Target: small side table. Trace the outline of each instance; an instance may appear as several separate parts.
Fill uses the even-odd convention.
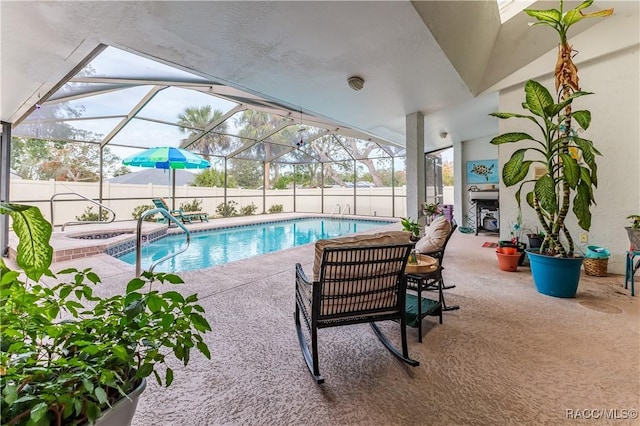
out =
[[[640,251],[636,250],[630,250],[626,252],[625,284],[625,289],[627,289],[630,280],[631,286],[631,296],[635,296],[634,281],[634,276],[636,272],[640,267],[640,257],[634,266],[633,262],[634,262],[636,256],[640,256]]]
[[[418,327],[418,341],[422,343],[422,320],[427,316],[438,316],[440,325],[443,320],[443,295],[441,275],[441,269],[438,265],[433,271],[424,273],[409,273],[404,276],[407,281],[407,289],[416,291],[417,295],[411,294],[406,294],[406,311],[407,325],[411,327]],[[422,291],[426,291],[428,286],[438,286],[438,300],[434,300],[422,296]]]

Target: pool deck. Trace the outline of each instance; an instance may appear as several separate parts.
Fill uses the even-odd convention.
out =
[[[137,222],[136,220],[108,223],[67,226],[63,233],[60,227],[55,227],[50,242],[54,250],[53,262],[61,262],[69,260],[90,257],[106,252],[110,248],[127,243],[135,245]],[[330,215],[303,213],[278,213],[272,214],[244,216],[225,218],[210,218],[208,222],[195,222],[183,225],[190,231],[194,232],[245,225],[310,217],[329,217]],[[143,222],[142,227],[143,242],[148,236],[180,233],[183,231],[178,227],[169,227],[167,223]],[[9,258],[15,259],[18,240],[15,234],[11,231],[9,239]],[[399,221],[398,218],[378,217],[349,215],[344,219]],[[93,238],[80,238],[89,236]]]

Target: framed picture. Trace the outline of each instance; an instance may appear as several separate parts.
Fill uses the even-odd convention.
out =
[[[498,159],[493,160],[485,160],[467,161],[466,166],[466,184],[492,184],[499,183],[499,176]]]

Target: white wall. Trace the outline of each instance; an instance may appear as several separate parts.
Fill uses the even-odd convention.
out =
[[[574,103],[574,109],[589,109],[592,114],[591,127],[579,136],[594,142],[595,146],[604,156],[597,159],[599,184],[595,194],[597,205],[592,207],[592,227],[588,236],[589,242],[579,246],[596,245],[608,248],[612,254],[609,260],[609,272],[624,274],[624,256],[629,244],[624,227],[628,225],[626,215],[640,213],[640,129],[639,125],[640,109],[640,69],[638,44],[632,48],[578,64],[581,89],[595,94],[577,99]],[[500,112],[522,112],[521,104],[524,99],[523,84],[500,92]],[[507,188],[500,183],[501,214],[503,218],[516,217],[517,211],[514,197],[517,187]],[[500,120],[500,133],[515,131],[527,131],[534,136],[536,131],[523,120]],[[499,162],[501,166],[509,159],[516,147],[505,144],[499,148]],[[530,208],[524,205],[523,214],[524,225],[535,226],[537,222]],[[568,224],[575,240],[579,243],[581,229],[572,221]],[[553,91],[553,82],[550,74],[538,80]],[[503,227],[501,237],[506,239],[509,230]],[[515,202],[509,203],[509,198]],[[579,50],[580,45],[574,47]]]

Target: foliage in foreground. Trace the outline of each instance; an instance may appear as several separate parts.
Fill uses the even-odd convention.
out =
[[[176,291],[159,292],[156,287],[161,284],[182,284],[182,279],[176,275],[161,273],[145,273],[127,284],[125,293],[109,297],[94,295],[94,286],[102,281],[91,269],[79,270],[71,268],[59,272],[57,277],[49,270],[53,250],[49,243],[52,228],[36,207],[0,203],[0,213],[12,215],[14,229],[20,240],[16,262],[21,270],[11,270],[0,257],[0,298],[1,350],[0,355],[1,423],[15,425],[81,424],[94,421],[103,411],[137,387],[143,378],[153,375],[160,384],[171,385],[174,379],[174,371],[164,363],[171,354],[187,365],[194,349],[210,359],[209,349],[202,336],[211,329],[196,295],[184,296]],[[43,275],[49,276],[48,284],[38,282]]]

